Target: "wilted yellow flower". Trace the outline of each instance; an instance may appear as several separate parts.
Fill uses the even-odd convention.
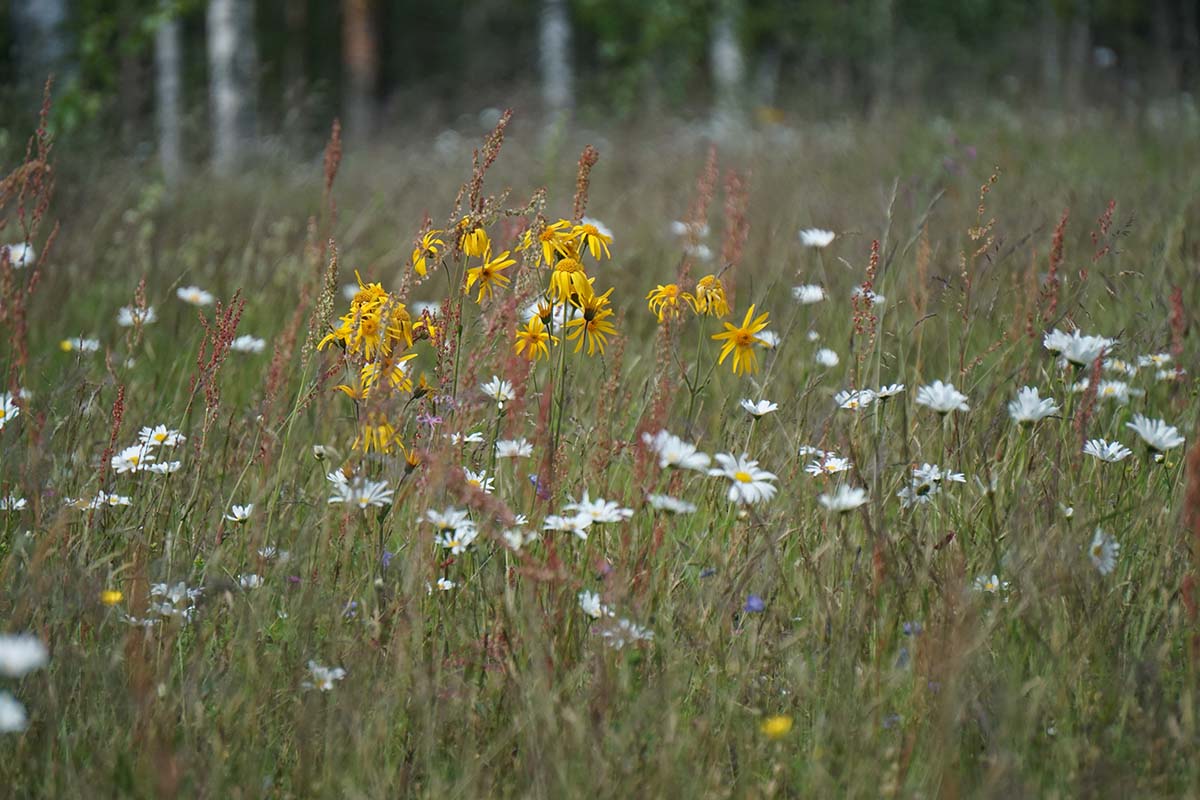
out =
[[[495,284],[505,288],[510,283],[510,278],[503,274],[503,270],[507,269],[517,262],[509,257],[509,251],[505,251],[495,258],[491,258],[490,245],[483,255],[483,262],[477,267],[469,269],[467,273],[464,293],[469,293],[472,287],[477,281],[480,285],[476,302],[480,304],[485,296],[491,297]]]
[[[664,285],[659,285],[646,296],[649,310],[656,314],[658,323],[663,323],[665,314],[676,316],[680,313],[679,301],[681,296],[680,287],[676,284],[672,283]]]
[[[756,373],[758,369],[757,355],[754,351],[754,345],[765,346],[765,342],[754,335],[766,328],[769,312],[765,312],[757,318],[753,318],[755,307],[753,304],[748,310],[741,326],[735,326],[728,322],[724,323],[725,331],[711,336],[715,340],[725,340],[717,363],[721,365],[731,352],[734,356],[732,367],[735,375],[740,375],[749,372]]]
[[[123,593],[118,590],[105,590],[100,594],[100,599],[103,604],[109,606],[114,606],[122,601],[124,597]]]
[[[586,339],[588,356],[593,355],[597,348],[603,356],[607,336],[616,334],[616,329],[608,319],[614,312],[608,306],[609,296],[614,289],[610,288],[607,292],[598,296],[594,295],[584,299],[580,306],[580,316],[568,322],[567,327],[570,331],[567,336],[568,340],[576,340],[575,352],[579,352]]]
[[[730,315],[730,310],[723,285],[718,277],[710,274],[701,278],[696,284],[695,293],[685,293],[683,296],[689,303],[697,315],[706,315],[720,318]]]
[[[552,301],[557,302],[572,302],[578,304],[583,300],[593,295],[591,283],[582,264],[575,258],[562,258],[556,264],[551,274],[549,294]]]
[[[523,354],[528,359],[532,361],[544,357],[549,358],[548,344],[552,343],[558,345],[558,337],[553,337],[540,317],[534,315],[524,327],[518,327],[515,337],[514,352],[519,355]]]
[[[785,715],[776,715],[767,718],[761,723],[760,728],[761,732],[768,738],[774,740],[780,739],[787,735],[792,729],[793,725],[793,720],[791,716]]]
[[[490,247],[490,240],[485,230],[481,227],[475,227],[468,231],[464,232],[461,243],[462,250],[468,257],[482,257]],[[463,220],[464,231],[470,220]]]
[[[407,373],[407,362],[417,357],[415,352],[398,357],[387,357],[364,365],[360,372],[360,379],[362,387],[362,393],[365,397],[378,383],[397,391],[406,392],[412,390],[412,382]]]
[[[353,444],[353,449],[361,450],[365,453],[373,450],[384,453],[390,453],[400,444],[397,432],[382,412],[374,411],[368,413],[366,421]]]
[[[420,275],[424,277],[427,273],[428,260],[437,258],[444,246],[444,241],[439,237],[443,232],[435,229],[426,233],[422,238],[420,245],[413,250],[412,259],[414,270]]]
[[[611,258],[608,246],[612,241],[612,236],[601,232],[595,225],[585,223],[574,227],[571,233],[571,238],[577,238],[583,247],[589,251],[594,259],[599,260],[602,252],[605,258]]]

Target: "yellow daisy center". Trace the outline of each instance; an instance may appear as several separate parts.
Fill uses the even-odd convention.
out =
[[[753,480],[752,476],[747,472],[743,470],[736,471],[733,476],[736,481],[744,483],[751,483]]]

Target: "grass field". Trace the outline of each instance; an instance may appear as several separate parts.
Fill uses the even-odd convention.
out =
[[[1187,119],[1150,126],[1112,117],[1015,116],[988,109],[956,121],[903,117],[768,129],[716,150],[685,125],[551,136],[515,118],[491,169],[471,168],[472,147],[486,166],[500,137],[407,134],[390,143],[297,163],[269,154],[237,181],[200,178],[166,191],[145,168],[38,149],[0,187],[1,240],[13,243],[1,265],[0,361],[7,381],[0,449],[0,767],[4,795],[16,797],[391,797],[1190,796],[1198,787],[1194,536],[1200,532],[1200,448],[1190,453],[1196,418],[1195,333],[1199,138]],[[600,160],[579,180],[580,151],[590,142]],[[756,417],[741,400],[778,404]]]

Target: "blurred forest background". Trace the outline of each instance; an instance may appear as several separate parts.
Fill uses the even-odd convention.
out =
[[[1152,121],[1162,113],[1193,115],[1191,90],[1200,74],[1200,21],[1195,0],[429,0],[10,0],[0,19],[0,146],[7,155],[20,149],[47,73],[57,75],[53,125],[79,149],[159,161],[168,181],[197,164],[228,172],[255,151],[308,149],[327,136],[331,118],[341,117],[346,138],[363,142],[414,126],[433,131],[483,109],[511,106],[521,115],[598,126],[676,118],[712,124],[717,134],[852,115],[877,118],[898,109],[924,108],[963,115],[986,104],[1053,110],[1107,109],[1124,118]]]

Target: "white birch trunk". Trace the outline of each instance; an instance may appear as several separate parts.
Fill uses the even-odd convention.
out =
[[[542,81],[542,98],[545,110],[552,118],[560,117],[574,106],[572,64],[570,46],[571,33],[566,0],[543,0],[540,18],[540,65]]]
[[[175,15],[168,12],[155,32],[155,79],[158,146],[159,158],[164,177],[168,185],[177,184],[182,172],[182,142],[181,127],[182,105],[181,53],[182,47],[179,21]],[[166,12],[170,0],[161,0],[161,5]]]
[[[713,125],[715,135],[721,138],[736,136],[744,127],[744,105],[743,98],[745,74],[745,59],[737,32],[740,4],[737,0],[723,0],[718,6],[711,29],[710,50],[710,62],[715,98]]]
[[[212,118],[212,160],[214,170],[219,174],[231,174],[237,165],[240,152],[253,141],[256,57],[253,30],[253,5],[251,0],[209,0],[207,21],[210,98]]]

